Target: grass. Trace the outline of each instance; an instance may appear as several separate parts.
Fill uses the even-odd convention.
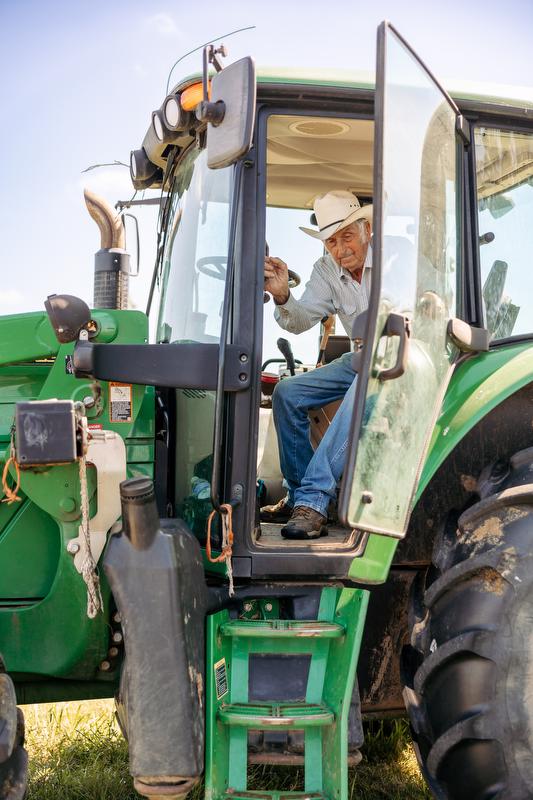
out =
[[[64,703],[28,706],[24,707],[27,733],[26,744],[30,757],[30,775],[28,800],[140,800],[134,791],[128,769],[127,747],[114,720],[112,701],[88,701],[81,703]],[[425,800],[431,797],[421,778],[409,740],[407,726],[403,721],[368,724],[362,762],[356,769],[349,771],[349,800]],[[302,778],[300,770],[255,766],[251,772],[250,788],[276,788],[288,790],[299,787]],[[190,800],[203,800],[203,791],[200,785],[191,795]]]

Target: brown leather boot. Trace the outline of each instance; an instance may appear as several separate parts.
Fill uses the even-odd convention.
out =
[[[281,534],[284,538],[300,540],[313,539],[328,535],[327,526],[327,518],[323,515],[311,508],[303,506],[296,506],[288,523],[281,530]]]

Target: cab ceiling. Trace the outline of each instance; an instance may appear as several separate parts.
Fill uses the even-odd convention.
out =
[[[290,208],[312,208],[314,197],[335,189],[351,190],[363,201],[372,199],[374,121],[334,117],[290,115],[271,115],[267,127],[267,205]],[[533,176],[533,136],[493,129],[483,129],[476,133],[477,182],[478,196],[488,197],[506,190]]]
[[[309,116],[274,115],[269,118],[267,130],[267,205],[294,208],[312,208],[314,197],[335,189],[352,190],[361,199],[372,199],[374,122],[370,120]]]

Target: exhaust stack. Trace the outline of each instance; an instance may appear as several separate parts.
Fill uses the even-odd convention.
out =
[[[120,215],[115,212],[107,202],[85,188],[84,197],[89,213],[99,227],[101,236],[101,249],[95,253],[94,295],[93,308],[127,309],[128,305],[128,296],[130,265],[130,256],[125,250],[125,233],[122,219]]]

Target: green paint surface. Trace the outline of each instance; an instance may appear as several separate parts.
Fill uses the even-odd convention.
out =
[[[80,489],[77,463],[21,471],[20,503],[0,504],[0,557],[3,568],[0,574],[0,648],[7,666],[20,685],[37,677],[42,678],[42,698],[70,696],[68,686],[78,697],[81,681],[88,681],[87,690],[94,697],[97,693],[96,687],[101,681],[103,697],[110,694],[109,684],[116,682],[117,676],[99,672],[99,665],[106,655],[109,643],[110,592],[101,569],[100,576],[105,609],[95,620],[89,620],[86,614],[86,587],[66,549],[69,540],[77,537],[80,520]],[[65,369],[65,358],[72,353],[73,344],[58,345],[45,313],[37,313],[0,318],[0,469],[4,465],[8,452],[16,403],[23,400],[66,399],[81,400],[95,390],[98,398],[95,408],[88,410],[88,423],[118,432],[126,441],[128,475],[153,475],[154,445],[154,387],[132,386],[132,422],[111,422],[109,412],[109,385],[105,382],[97,383],[72,377]],[[139,311],[93,311],[101,330],[94,341],[113,341],[117,343],[142,343],[147,341],[147,317]],[[97,508],[95,469],[88,467],[88,482],[91,517]],[[33,702],[39,699],[39,683],[32,681],[30,694]],[[61,684],[53,678],[79,682]]]

